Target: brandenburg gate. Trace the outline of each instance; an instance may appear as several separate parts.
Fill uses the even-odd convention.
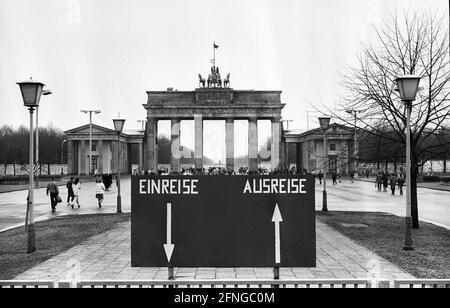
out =
[[[144,166],[146,170],[158,170],[158,146],[157,139],[158,135],[157,126],[159,120],[170,120],[172,129],[171,134],[172,153],[171,166],[173,171],[180,171],[180,159],[182,155],[180,148],[180,120],[194,120],[195,132],[195,147],[194,151],[195,165],[197,169],[203,168],[203,120],[225,120],[226,165],[227,170],[234,169],[234,120],[245,120],[249,121],[248,130],[248,166],[251,171],[258,169],[258,120],[271,120],[272,141],[271,152],[272,169],[281,169],[281,161],[280,156],[283,152],[281,148],[282,136],[281,113],[285,105],[281,101],[281,91],[234,90],[230,88],[229,73],[223,84],[220,77],[219,68],[214,65],[207,81],[199,75],[200,87],[192,91],[176,91],[169,89],[165,91],[148,91],[148,101],[144,106],[147,111],[147,122],[144,143]]]

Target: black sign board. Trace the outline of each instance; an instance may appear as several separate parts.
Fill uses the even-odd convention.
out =
[[[137,176],[132,179],[132,226],[131,231],[132,267],[164,267],[169,265],[175,267],[316,267],[315,212],[314,177],[308,176]]]

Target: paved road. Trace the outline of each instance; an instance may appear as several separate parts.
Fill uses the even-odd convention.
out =
[[[328,202],[329,210],[336,211],[357,211],[386,212],[401,216],[405,215],[405,196],[393,196],[388,193],[378,192],[372,183],[362,182],[351,183],[347,180],[333,188],[330,181],[328,187]],[[45,193],[45,189],[36,189],[35,194],[35,211],[37,219],[45,219],[53,216],[75,214],[114,213],[116,209],[116,195],[117,191],[115,185],[105,194],[105,200],[102,210],[97,207],[95,196],[95,183],[84,183],[82,187],[80,198],[81,208],[73,210],[64,203],[59,205],[55,215],[49,214],[50,210],[49,200]],[[420,219],[450,228],[450,192],[432,190],[419,187],[418,194]],[[0,194],[0,230],[23,224],[25,215],[27,190]],[[122,181],[122,192],[123,212],[131,212],[130,180],[129,178]],[[316,184],[316,208],[320,211],[322,204],[322,187]],[[63,200],[67,195],[66,188],[61,188]]]
[[[400,196],[397,190],[395,197],[389,192],[378,192],[374,183],[362,182],[356,181],[353,183],[347,180],[334,187],[331,185],[331,181],[327,181],[328,199],[328,207],[330,211],[349,211],[380,212],[391,213],[398,216],[404,217],[406,212],[406,195]],[[424,188],[418,188],[419,214],[420,220],[431,222],[450,229],[450,192],[444,191],[440,191]],[[316,183],[316,210],[322,209],[322,187]]]
[[[36,189],[34,194],[35,198],[35,216],[37,220],[43,220],[52,217],[64,215],[78,215],[85,214],[112,213],[116,213],[116,202],[117,190],[115,184],[105,194],[105,199],[101,210],[99,209],[95,197],[95,183],[90,182],[86,183],[82,183],[82,189],[79,197],[81,208],[73,210],[66,205],[67,190],[64,186],[59,188],[64,203],[59,204],[55,214],[50,214],[51,209],[49,197],[46,196],[46,189]],[[28,193],[26,190],[0,194],[0,231],[18,225],[23,225],[26,213],[26,198]],[[125,212],[131,212],[130,180],[129,178],[122,181],[122,210]]]

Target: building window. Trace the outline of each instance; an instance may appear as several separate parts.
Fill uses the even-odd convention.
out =
[[[337,157],[329,157],[329,172],[332,173],[337,173]]]
[[[92,152],[96,152],[97,150],[97,143],[96,142],[92,142]]]
[[[97,156],[93,156],[92,159],[92,168],[91,172],[94,173],[97,169],[98,171],[98,158]]]
[[[336,144],[332,143],[331,145],[330,143],[330,151],[336,151]]]

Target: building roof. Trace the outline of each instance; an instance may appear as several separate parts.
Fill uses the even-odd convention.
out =
[[[284,136],[287,138],[303,138],[311,136],[323,135],[323,132],[321,128],[314,128],[316,129],[308,130],[298,130],[284,131]],[[327,129],[328,134],[333,134],[333,132],[339,133],[348,132],[349,134],[354,132],[353,128],[339,124],[335,123],[334,124],[330,124],[328,131]]]
[[[93,134],[99,133],[106,134],[112,134],[117,135],[116,131],[112,129],[94,124],[92,124],[92,128]],[[89,133],[89,128],[90,126],[91,125],[87,124],[82,126],[71,129],[64,132],[67,135],[78,134]],[[143,136],[144,132],[140,130],[125,130],[120,134],[123,136],[138,136],[136,135]]]

